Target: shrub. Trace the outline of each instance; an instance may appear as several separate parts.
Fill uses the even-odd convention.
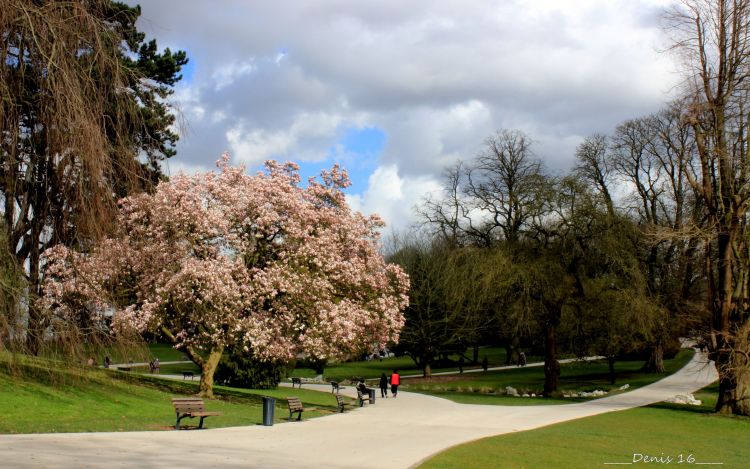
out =
[[[220,384],[242,388],[267,389],[275,388],[281,380],[282,375],[286,370],[286,364],[278,361],[262,361],[254,357],[252,353],[234,349],[223,355],[215,373],[215,381]]]

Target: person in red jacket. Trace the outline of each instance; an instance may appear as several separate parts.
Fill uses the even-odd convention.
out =
[[[397,370],[394,370],[392,374],[390,379],[391,387],[391,391],[394,398],[398,397],[397,396],[397,393],[398,387],[400,384],[400,377]]]

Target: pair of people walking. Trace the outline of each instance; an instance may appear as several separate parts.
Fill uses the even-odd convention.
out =
[[[386,377],[385,373],[381,374],[379,385],[381,393],[381,398],[387,398],[388,389],[389,381],[391,386],[391,391],[394,398],[397,397],[398,386],[400,385],[400,376],[397,370],[394,370],[390,378]]]

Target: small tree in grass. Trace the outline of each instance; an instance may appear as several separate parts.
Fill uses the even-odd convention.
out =
[[[252,348],[255,357],[267,360],[290,360],[300,351],[320,359],[341,357],[377,343],[396,341],[404,320],[401,311],[407,306],[408,278],[397,266],[386,264],[376,247],[381,220],[350,211],[341,190],[349,184],[346,173],[335,167],[301,188],[296,165],[267,162],[265,171],[250,177],[242,167],[229,167],[227,155],[219,163],[220,171],[193,176],[181,175],[159,185],[155,193],[132,196],[120,201],[119,235],[83,252],[74,252],[60,246],[47,253],[48,264],[43,305],[65,315],[86,313],[98,318],[114,307],[114,326],[134,326],[140,330],[159,330],[202,368],[200,395],[211,398],[214,372],[225,348],[241,342]]]

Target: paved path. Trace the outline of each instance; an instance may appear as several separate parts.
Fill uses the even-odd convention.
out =
[[[447,447],[488,436],[531,429],[559,422],[658,402],[679,393],[693,392],[718,378],[713,364],[706,363],[705,355],[697,353],[692,361],[679,372],[651,385],[629,392],[584,403],[552,406],[485,406],[458,404],[436,397],[403,392],[395,399],[378,399],[376,404],[344,413],[301,422],[278,424],[271,427],[258,426],[188,431],[69,434],[0,435],[0,466],[11,468],[136,468],[140,469],[203,468],[217,467],[230,468],[406,468]],[[330,390],[330,385],[319,385],[321,390]],[[341,392],[354,392],[352,386]]]
[[[135,363],[127,363],[111,364],[109,368],[117,369],[122,368],[145,367],[151,366],[150,364],[145,362],[139,362]],[[192,361],[186,361],[160,361],[160,366],[164,365],[179,364],[192,364]]]

